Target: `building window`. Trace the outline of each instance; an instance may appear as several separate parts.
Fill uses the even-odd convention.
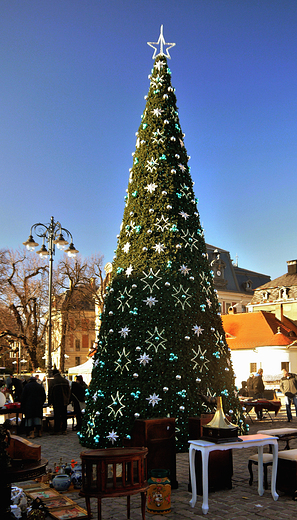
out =
[[[288,288],[286,287],[282,287],[279,291],[279,299],[288,299]]]
[[[89,320],[87,319],[82,319],[81,321],[81,325],[82,331],[88,331],[89,329]]]
[[[78,356],[79,357],[75,357],[75,366],[77,366],[81,364],[80,361],[80,357]]]
[[[250,363],[250,373],[257,373],[257,363]]]
[[[281,370],[286,369],[289,373],[289,362],[281,362]]]
[[[81,340],[77,339],[75,341],[75,349],[76,351],[80,351],[80,341]]]

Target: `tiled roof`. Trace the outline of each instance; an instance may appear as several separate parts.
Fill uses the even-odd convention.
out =
[[[286,287],[297,286],[297,273],[293,274],[289,274],[287,273],[283,275],[261,286],[256,289],[262,291],[262,290],[281,287]]]
[[[282,322],[276,318],[274,314],[266,311],[261,311],[257,312],[243,313],[236,314],[222,315],[223,326],[226,334],[226,338],[228,345],[232,350],[251,349],[263,346],[287,346],[292,344],[297,338],[297,326],[287,319]]]

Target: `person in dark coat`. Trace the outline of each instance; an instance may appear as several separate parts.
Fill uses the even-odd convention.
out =
[[[82,414],[81,410],[84,408],[85,400],[85,391],[87,388],[87,384],[83,380],[82,376],[77,376],[75,381],[72,382],[71,389],[71,394],[70,401],[72,402],[76,419],[76,425],[75,429],[79,431],[81,430],[82,422]]]
[[[242,385],[239,391],[239,395],[244,397],[248,397],[249,393],[247,387],[247,383],[246,381],[242,381],[241,385]]]
[[[264,391],[263,374],[263,370],[264,369],[260,368],[254,378],[253,383],[253,387],[254,395],[255,399],[260,399],[264,397]],[[263,411],[261,410],[257,412],[257,416],[258,420],[261,420],[263,416]]]
[[[67,407],[70,401],[70,392],[71,392],[69,383],[60,373],[56,368],[53,372],[53,380],[50,381],[48,397],[48,404],[53,406],[54,412],[54,435],[59,433],[66,434],[67,432]]]
[[[254,381],[254,375],[252,372],[247,380],[247,384],[248,396],[250,397],[254,397],[253,383]]]
[[[46,399],[46,394],[44,389],[41,385],[37,383],[35,377],[30,377],[28,381],[23,390],[21,398],[21,410],[25,417],[25,430],[27,438],[34,438],[34,431],[36,428],[36,436],[41,436],[41,431],[43,412],[43,405]]]
[[[13,377],[12,376],[11,381],[7,387],[11,394],[13,398],[14,402],[21,402],[21,399],[23,391],[23,384],[21,380],[15,377]]]

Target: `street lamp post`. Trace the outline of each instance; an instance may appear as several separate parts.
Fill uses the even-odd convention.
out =
[[[32,226],[28,240],[23,243],[29,251],[34,251],[38,245],[33,238],[33,233],[44,240],[40,249],[37,253],[41,256],[49,256],[49,284],[48,307],[48,339],[47,362],[47,374],[49,378],[52,374],[51,346],[52,340],[52,283],[53,261],[53,257],[55,253],[55,245],[57,245],[58,249],[64,250],[70,257],[75,257],[78,252],[74,247],[72,234],[65,228],[61,226],[60,222],[55,222],[53,217],[51,217],[51,222],[48,224],[37,223]],[[69,241],[70,239],[70,243],[64,238],[64,234]],[[69,244],[69,248],[65,249],[68,244]]]

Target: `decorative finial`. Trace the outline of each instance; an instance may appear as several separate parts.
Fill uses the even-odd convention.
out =
[[[161,55],[165,56],[170,59],[172,58],[170,56],[168,50],[176,45],[175,43],[166,43],[163,34],[163,25],[161,25],[159,38],[157,42],[148,42],[146,43],[154,49],[154,53],[151,59],[155,59],[157,55]],[[163,52],[163,46],[167,46],[166,53]],[[160,45],[160,52],[157,53],[157,46]]]

